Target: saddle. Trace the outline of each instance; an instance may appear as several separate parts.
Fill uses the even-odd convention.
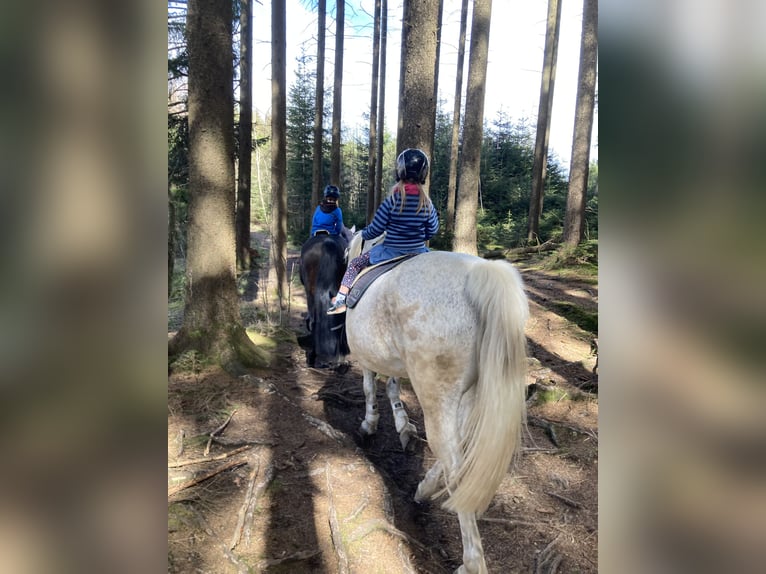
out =
[[[361,271],[353,282],[349,293],[346,299],[346,304],[348,308],[354,308],[372,282],[383,274],[392,269],[404,261],[418,255],[416,254],[408,254],[391,259],[375,265],[370,266]]]

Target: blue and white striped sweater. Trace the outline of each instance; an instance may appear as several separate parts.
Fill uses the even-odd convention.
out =
[[[412,188],[417,189],[413,184],[407,184],[407,192],[405,206],[400,213],[401,197],[399,193],[392,194],[381,204],[376,212],[372,222],[362,231],[362,235],[365,240],[369,240],[381,235],[385,230],[386,234],[384,242],[374,247],[370,252],[370,264],[376,264],[406,254],[428,252],[425,242],[436,234],[439,228],[438,214],[430,201],[418,212],[419,197],[417,193],[411,193]]]

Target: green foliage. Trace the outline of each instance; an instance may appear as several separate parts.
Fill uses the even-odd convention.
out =
[[[292,238],[307,237],[314,207],[311,203],[313,156],[313,130],[315,111],[315,79],[308,67],[308,58],[303,47],[301,54],[297,59],[298,65],[294,82],[288,93],[286,139],[287,145],[287,178],[288,232]]]
[[[185,252],[186,240],[185,232],[188,213],[189,144],[188,121],[187,116],[177,116],[168,114],[168,197],[170,214],[172,218],[170,222],[170,230],[173,234],[176,255]]]
[[[507,248],[526,244],[534,151],[534,131],[526,118],[513,122],[505,113],[500,112],[490,125],[486,126],[482,151],[481,182],[477,220],[477,239],[480,249]],[[555,157],[550,155],[547,162],[544,202],[539,229],[539,237],[541,242],[561,235],[565,212],[568,187],[568,175]],[[431,196],[444,224],[446,218],[451,136],[451,116],[438,109],[431,179]],[[597,164],[593,165],[589,185],[589,200],[586,218],[589,239],[597,239]],[[446,236],[432,240],[432,245],[448,248]]]
[[[587,311],[578,306],[566,301],[549,301],[550,306],[558,312],[559,314],[585,331],[598,335],[598,313]]]
[[[573,248],[569,247],[565,245],[553,252],[544,259],[542,263],[542,268],[551,271],[566,270],[574,272],[581,276],[588,276],[597,277],[598,273],[598,240],[587,240]]]

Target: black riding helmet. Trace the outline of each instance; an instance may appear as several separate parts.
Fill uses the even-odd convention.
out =
[[[324,198],[332,198],[339,199],[340,195],[340,192],[337,186],[331,185],[327,185],[324,190],[323,195]]]
[[[429,170],[429,161],[427,156],[422,150],[418,149],[408,148],[401,152],[397,158],[396,167],[396,181],[407,180],[421,183],[425,183]]]

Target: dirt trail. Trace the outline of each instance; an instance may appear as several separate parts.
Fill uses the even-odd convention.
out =
[[[417,442],[413,454],[402,453],[381,379],[378,386],[381,417],[378,434],[365,443],[357,433],[364,411],[360,369],[355,365],[345,374],[306,368],[303,353],[289,340],[275,349],[273,367],[235,379],[216,369],[171,376],[168,391],[168,442],[169,464],[202,457],[210,432],[232,417],[220,436],[227,444],[211,443],[210,456],[226,454],[246,442],[256,442],[249,451],[218,461],[169,469],[169,486],[234,460],[246,462],[169,497],[169,572],[408,573],[450,573],[463,561],[458,519],[434,503],[419,505],[411,500],[416,487],[433,458],[424,439]],[[597,572],[597,490],[598,404],[596,396],[581,391],[577,386],[594,380],[591,335],[557,312],[559,308],[548,303],[574,300],[586,310],[596,309],[597,286],[535,272],[524,272],[532,314],[526,330],[533,358],[528,377],[538,391],[529,400],[529,423],[519,464],[509,473],[479,525],[490,572]],[[300,331],[305,303],[297,278],[292,287],[290,329]],[[402,397],[410,416],[423,436],[422,414],[411,388],[404,383]]]

